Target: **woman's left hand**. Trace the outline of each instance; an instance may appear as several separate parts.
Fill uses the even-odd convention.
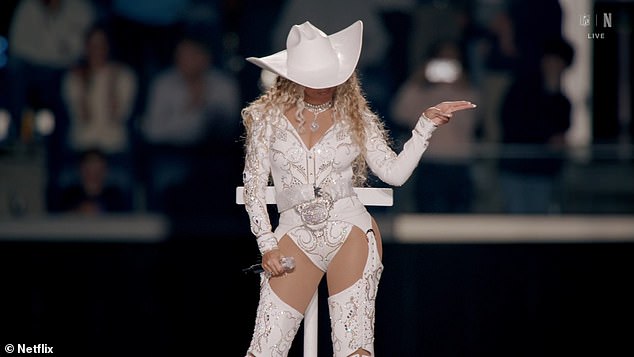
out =
[[[476,105],[468,101],[445,101],[447,102],[442,102],[423,111],[423,115],[431,121],[437,126],[443,125],[447,123],[452,117],[454,112],[467,109],[471,109],[476,107]]]

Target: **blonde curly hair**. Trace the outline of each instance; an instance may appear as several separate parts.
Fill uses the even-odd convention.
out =
[[[366,126],[371,125],[379,129],[381,135],[388,141],[388,135],[383,123],[379,118],[370,108],[361,88],[360,82],[355,71],[350,78],[336,88],[334,96],[334,120],[340,120],[349,124],[354,142],[359,146],[361,153],[353,162],[354,186],[363,186],[367,180],[367,164],[364,158],[365,152]],[[256,108],[264,113],[285,112],[294,106],[298,107],[296,114],[300,121],[300,126],[303,125],[304,119],[302,114],[304,107],[304,87],[283,77],[278,76],[274,84],[260,96],[241,111],[246,134],[246,144],[251,138],[254,119],[252,113]],[[264,115],[267,121],[278,116]]]

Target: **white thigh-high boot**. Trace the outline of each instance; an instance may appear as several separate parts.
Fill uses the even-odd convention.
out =
[[[246,356],[252,355],[258,357],[286,357],[303,318],[303,315],[292,307],[281,300],[270,287],[268,279],[263,277],[260,292],[260,301],[257,309],[255,327],[251,343]]]
[[[334,356],[339,357],[348,356],[360,349],[368,351],[374,357],[374,338],[375,302],[378,285],[383,267],[379,257],[374,235],[370,232],[368,236],[368,258],[361,278],[352,285],[344,290],[329,297],[328,301],[331,324],[331,333]]]

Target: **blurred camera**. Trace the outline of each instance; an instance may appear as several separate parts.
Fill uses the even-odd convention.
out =
[[[434,83],[452,83],[456,81],[460,77],[462,70],[461,65],[458,60],[446,59],[431,59],[427,64],[425,68],[425,77],[429,82]]]

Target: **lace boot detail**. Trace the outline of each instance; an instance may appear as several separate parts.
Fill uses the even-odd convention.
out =
[[[368,259],[361,278],[348,288],[329,297],[328,301],[331,324],[331,336],[333,345],[334,357],[346,357],[360,349],[367,350],[373,357],[374,353],[374,338],[375,304],[377,289],[383,267],[379,258],[375,240],[373,234],[368,234],[369,247],[368,254]]]
[[[271,288],[267,279],[263,278],[260,291],[260,301],[257,309],[255,326],[253,335],[247,355],[251,354],[257,357],[286,357],[303,318],[303,315],[280,299]]]

